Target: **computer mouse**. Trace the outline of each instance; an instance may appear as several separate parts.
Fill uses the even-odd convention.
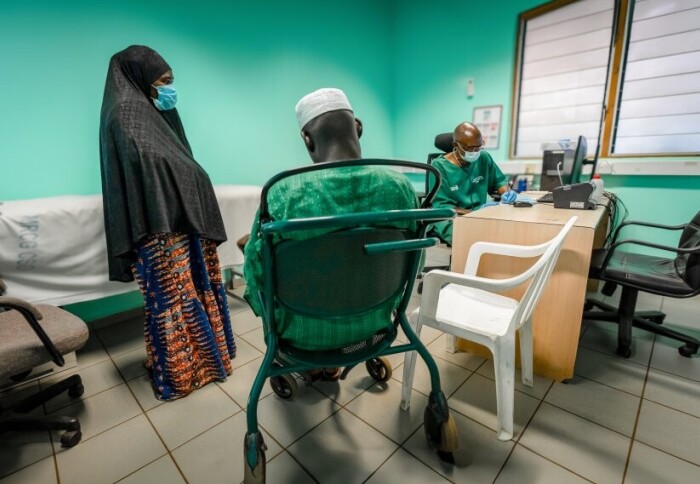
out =
[[[523,207],[531,207],[534,205],[530,202],[528,201],[518,201],[516,200],[513,204],[514,207],[522,208]]]

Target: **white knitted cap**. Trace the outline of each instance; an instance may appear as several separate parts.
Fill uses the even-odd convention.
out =
[[[310,121],[318,116],[327,112],[339,110],[353,110],[345,94],[342,90],[334,88],[322,88],[308,94],[300,99],[297,104],[295,109],[300,129],[302,128]]]

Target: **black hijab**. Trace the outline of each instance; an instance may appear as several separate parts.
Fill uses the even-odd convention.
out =
[[[155,107],[149,94],[151,85],[170,68],[158,53],[146,46],[132,46],[112,56],[107,76],[100,120],[100,151],[105,225],[108,251],[110,280],[133,281],[130,267],[136,259],[136,251],[141,241],[149,235],[157,233],[180,233],[197,234],[219,243],[226,240],[223,223],[210,179],[204,170],[195,160],[176,109],[161,112]]]

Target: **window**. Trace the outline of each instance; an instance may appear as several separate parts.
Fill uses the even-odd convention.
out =
[[[611,153],[618,154],[690,153],[700,151],[700,0],[645,0],[633,2],[633,9],[620,91],[621,92]]]
[[[588,158],[595,156],[601,136],[604,155],[687,154],[700,151],[700,0],[558,0],[520,14],[511,141],[511,157],[538,158],[542,156],[542,145],[564,139],[575,140],[581,134],[588,139]]]

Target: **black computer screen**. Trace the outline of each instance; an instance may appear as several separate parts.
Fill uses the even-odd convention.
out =
[[[568,184],[575,184],[581,182],[582,169],[587,152],[587,139],[583,136],[579,136],[576,151],[575,151],[570,174],[567,181],[566,176],[565,176],[563,181]]]

